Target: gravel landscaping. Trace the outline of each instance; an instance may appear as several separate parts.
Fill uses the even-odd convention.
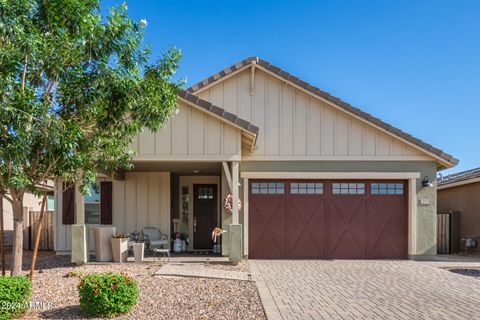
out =
[[[243,260],[242,261],[235,265],[234,265],[227,263],[213,263],[205,264],[206,267],[216,269],[228,271],[229,271],[250,272],[250,268],[248,262],[249,261]]]
[[[208,319],[212,318],[221,319],[266,319],[255,283],[246,281],[225,280],[194,278],[171,278],[152,276],[155,271],[162,267],[160,263],[147,262],[142,264],[127,263],[119,264],[110,263],[106,264],[93,263],[78,267],[73,265],[69,261],[69,257],[57,256],[50,252],[44,252],[39,255],[37,265],[41,272],[37,271],[34,276],[32,302],[51,303],[51,309],[32,309],[26,314],[25,319],[78,319],[84,317],[80,309],[77,288],[79,279],[75,277],[65,277],[70,271],[89,272],[124,272],[134,277],[139,282],[139,301],[129,314],[118,317],[118,319],[160,319],[169,318]],[[248,263],[244,262],[234,267],[226,264],[209,264],[210,268],[224,268],[228,270],[249,270]],[[24,252],[24,270],[28,270],[31,259],[31,252]]]

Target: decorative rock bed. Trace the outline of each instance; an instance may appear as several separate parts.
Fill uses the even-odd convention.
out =
[[[36,271],[34,276],[32,302],[44,302],[47,306],[51,304],[51,308],[31,310],[26,315],[25,319],[76,319],[85,317],[80,310],[77,286],[80,278],[74,276],[66,277],[72,270],[80,273],[105,272],[124,272],[135,278],[139,285],[139,297],[137,305],[127,314],[114,319],[163,319],[168,318],[203,319],[219,318],[224,319],[265,319],[263,308],[254,282],[246,281],[188,278],[166,278],[152,275],[162,266],[157,263],[144,263],[140,264],[130,263],[117,264],[113,263],[93,263],[78,267],[69,263],[69,257],[57,256],[51,253],[40,252],[37,264],[42,270],[42,274]],[[24,269],[27,274],[30,257],[29,252],[24,252]],[[243,264],[240,268],[249,268]]]

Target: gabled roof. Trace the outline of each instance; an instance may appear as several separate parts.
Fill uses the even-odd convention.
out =
[[[443,176],[437,179],[437,186],[441,189],[467,184],[469,183],[480,182],[480,168],[473,169],[449,175]]]
[[[273,74],[282,79],[289,82],[314,95],[333,104],[348,113],[356,116],[371,124],[380,128],[397,137],[410,143],[437,158],[444,167],[452,167],[458,164],[458,160],[452,156],[437,148],[421,140],[416,138],[409,134],[371,115],[312,85],[294,76],[278,67],[273,65],[268,62],[257,57],[249,57],[215,74],[208,78],[201,81],[187,89],[187,92],[193,94],[222,80],[253,65]]]
[[[179,98],[189,104],[193,105],[202,110],[209,113],[218,118],[238,128],[247,135],[250,136],[249,141],[249,149],[253,149],[256,143],[257,138],[259,131],[259,127],[254,125],[250,122],[241,118],[234,114],[227,111],[223,108],[219,107],[188,92],[184,90],[180,90],[177,94]],[[245,136],[243,132],[241,136]]]

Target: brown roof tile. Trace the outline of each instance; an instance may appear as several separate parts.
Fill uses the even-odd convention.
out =
[[[248,121],[240,118],[236,115],[227,111],[226,110],[196,96],[184,90],[180,90],[177,94],[180,98],[184,99],[198,106],[205,110],[223,118],[229,122],[234,124],[255,135],[258,135],[259,131],[259,128]]]
[[[449,163],[452,167],[457,164],[458,160],[452,156],[422,141],[399,129],[394,127],[367,113],[358,108],[354,107],[338,98],[333,96],[310,84],[301,80],[297,77],[292,75],[285,71],[257,57],[249,57],[224,70],[229,70],[229,72],[221,72],[210,77],[194,85],[187,89],[187,93],[193,93],[219,80],[227,74],[249,66],[253,62],[265,69],[296,85],[321,98],[329,101],[348,112],[366,120],[419,147],[435,155]]]
[[[448,185],[454,183],[480,178],[480,168],[477,168],[473,169],[457,173],[444,176],[441,177],[437,179],[437,185],[440,186]]]

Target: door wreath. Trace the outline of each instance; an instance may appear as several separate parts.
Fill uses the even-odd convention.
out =
[[[225,210],[227,214],[231,215],[233,211],[233,198],[231,194],[229,194],[225,197],[224,206]],[[240,213],[242,206],[242,204],[240,198],[238,200],[238,209]]]

